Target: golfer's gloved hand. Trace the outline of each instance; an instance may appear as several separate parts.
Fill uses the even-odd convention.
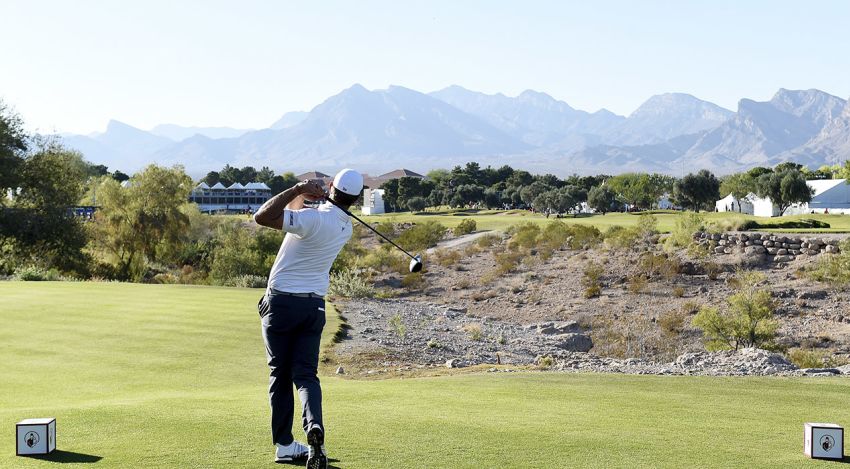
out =
[[[304,196],[304,198],[311,201],[322,200],[326,197],[326,194],[322,187],[315,181],[305,181],[299,183],[295,186],[298,194]]]

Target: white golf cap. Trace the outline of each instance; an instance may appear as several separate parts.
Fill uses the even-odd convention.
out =
[[[352,169],[347,168],[338,172],[334,178],[333,185],[336,189],[344,193],[354,196],[359,196],[363,188],[363,177],[359,172]]]

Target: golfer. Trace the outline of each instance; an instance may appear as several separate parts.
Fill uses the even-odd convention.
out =
[[[269,388],[273,442],[276,446],[276,462],[284,462],[308,456],[307,468],[327,468],[327,458],[324,447],[325,428],[322,419],[322,393],[317,373],[321,333],[326,322],[324,296],[329,285],[329,271],[335,259],[352,234],[352,225],[348,216],[339,208],[326,201],[316,208],[304,208],[304,201],[320,201],[328,197],[346,210],[358,199],[363,188],[363,175],[351,169],[344,169],[336,175],[327,195],[317,182],[302,182],[270,199],[256,211],[254,219],[258,224],[287,232],[270,273],[266,293],[258,305],[270,374]],[[294,440],[291,430],[293,422],[293,384],[297,388],[303,408],[302,423],[309,447]]]

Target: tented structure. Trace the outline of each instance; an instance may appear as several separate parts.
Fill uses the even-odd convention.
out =
[[[745,197],[739,200],[731,194],[716,202],[716,212],[734,212],[752,215],[754,214],[753,200],[757,199],[757,195],[750,193]]]
[[[812,200],[808,203],[793,205],[786,210],[785,214],[805,214],[818,213],[841,214],[850,214],[850,185],[847,184],[847,179],[829,179],[827,180],[813,180],[807,181],[807,185],[814,190]]]

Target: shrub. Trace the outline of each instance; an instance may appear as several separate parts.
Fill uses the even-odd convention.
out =
[[[481,325],[477,323],[471,323],[463,326],[462,328],[466,333],[470,340],[476,341],[480,341],[483,337],[483,333]]]
[[[457,263],[462,259],[462,255],[460,251],[454,250],[439,249],[434,253],[436,262],[441,266],[448,267]]]
[[[788,353],[788,357],[790,361],[800,368],[816,368],[837,366],[828,362],[831,358],[827,351],[821,350],[797,348],[789,351]]]
[[[693,320],[694,326],[702,329],[708,350],[736,349],[743,347],[757,347],[774,350],[778,348],[774,341],[779,324],[772,318],[776,305],[769,291],[757,287],[765,279],[764,275],[754,271],[739,272],[736,287],[738,292],[727,298],[728,308],[723,311],[713,307],[703,307]]]
[[[706,261],[702,263],[703,269],[710,280],[717,280],[718,276],[723,270],[722,266],[712,261]]]
[[[252,275],[243,275],[232,280],[232,286],[244,288],[266,288],[268,283],[266,278],[262,276]]]
[[[552,368],[555,364],[555,359],[550,356],[543,356],[538,358],[537,363],[537,367],[541,369],[547,369]]]
[[[635,294],[643,292],[646,288],[648,283],[647,277],[641,274],[637,274],[629,277],[628,282],[628,288],[629,292]]]
[[[476,231],[477,227],[476,220],[469,218],[460,222],[457,227],[453,230],[455,235],[458,236],[468,234]]]
[[[422,286],[424,282],[424,278],[421,272],[414,273],[409,273],[402,278],[401,282],[401,286],[405,288],[412,289],[418,288]]]
[[[426,346],[429,348],[440,348],[441,346],[441,344],[436,340],[432,338],[431,340],[430,338],[426,344]]]
[[[536,246],[538,236],[541,231],[539,225],[529,222],[510,227],[508,231],[512,235],[508,244],[508,248],[512,250],[517,250],[521,248],[525,248],[528,249]]]
[[[348,298],[370,298],[375,296],[375,288],[369,284],[358,274],[350,270],[331,273],[330,283],[328,294],[332,296]]]
[[[835,286],[844,286],[850,284],[850,240],[844,240],[840,246],[840,252],[837,254],[821,256],[818,262],[814,268],[807,272],[808,277],[814,280],[821,282],[828,283]]]
[[[656,254],[647,252],[641,255],[638,264],[638,268],[640,273],[648,277],[660,276],[668,280],[673,278],[679,272],[679,263],[675,257],[668,257],[662,254]]]
[[[585,298],[589,298],[598,297],[601,293],[601,284],[600,279],[603,273],[603,268],[598,264],[590,262],[585,267],[581,281],[581,285],[585,288],[584,295]]]
[[[663,333],[669,336],[677,336],[683,332],[685,328],[688,313],[681,309],[674,309],[665,312],[660,315],[657,322]]]
[[[626,228],[618,225],[610,226],[603,235],[603,239],[608,246],[615,249],[631,249],[636,245],[641,234],[637,227]]]
[[[396,334],[399,338],[403,338],[406,334],[406,326],[403,324],[402,319],[400,314],[397,314],[389,318],[388,323],[390,330]]]
[[[32,265],[17,268],[14,272],[13,279],[21,281],[57,281],[61,279],[61,276],[56,269],[46,269]]]
[[[359,259],[355,262],[360,266],[382,272],[388,270],[403,274],[408,272],[409,262],[407,257],[402,257],[403,255],[387,244],[377,249],[370,250],[366,256]]]
[[[409,250],[423,250],[435,246],[444,236],[446,232],[446,228],[440,223],[433,221],[426,221],[428,222],[418,224],[406,230],[397,237],[397,243]]]
[[[481,248],[488,248],[500,242],[501,241],[501,237],[497,235],[491,234],[486,235],[482,236],[477,239],[476,244]]]
[[[602,240],[602,234],[595,226],[574,224],[569,227],[571,237],[568,243],[571,249],[588,249],[597,246]]]
[[[689,246],[694,243],[693,234],[704,229],[704,217],[698,213],[692,212],[686,212],[676,219],[675,225],[670,235],[666,238],[664,243],[666,248],[680,248]]]
[[[684,296],[685,292],[684,288],[680,286],[677,286],[673,288],[672,292],[673,296],[677,298],[681,298]]]

